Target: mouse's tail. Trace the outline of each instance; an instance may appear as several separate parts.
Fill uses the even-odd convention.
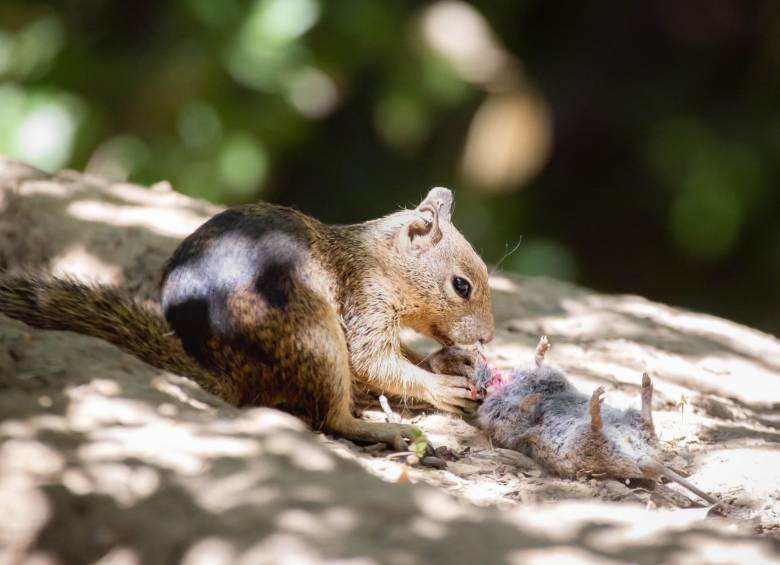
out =
[[[681,476],[664,465],[653,459],[647,458],[641,462],[640,466],[643,470],[655,473],[681,485],[706,501],[711,504],[716,504],[720,501],[703,491]]]

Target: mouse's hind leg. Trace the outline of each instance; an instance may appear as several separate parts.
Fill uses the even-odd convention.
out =
[[[541,337],[536,347],[535,354],[535,362],[537,367],[541,366],[545,359],[546,354],[551,347],[547,336],[541,336]]]
[[[642,377],[641,400],[641,415],[643,424],[645,429],[650,435],[655,436],[655,431],[652,413],[653,384],[648,374],[644,373]]]
[[[605,388],[600,385],[592,394],[589,404],[589,411],[591,419],[591,427],[593,431],[598,432],[601,430],[602,421],[601,414],[601,405],[603,404],[604,400],[603,396],[605,392]]]

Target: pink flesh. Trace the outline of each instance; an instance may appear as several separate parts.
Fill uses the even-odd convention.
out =
[[[492,378],[491,382],[486,389],[486,394],[491,394],[504,385],[507,381],[506,376],[496,367],[487,362],[487,358],[482,354],[482,360],[487,366],[491,373]]]

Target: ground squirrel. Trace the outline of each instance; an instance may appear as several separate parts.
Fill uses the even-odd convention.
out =
[[[72,280],[0,275],[0,312],[36,327],[74,331],[102,338],[154,365],[189,377],[236,406],[256,405],[277,407],[301,417],[316,429],[324,429],[355,440],[401,444],[400,437],[409,433],[409,426],[365,422],[353,416],[349,405],[353,380],[387,393],[417,397],[444,411],[459,412],[474,408],[465,377],[432,373],[419,366],[400,341],[400,330],[407,326],[447,346],[491,341],[495,330],[487,272],[484,262],[451,222],[452,193],[444,188],[433,188],[416,209],[399,211],[382,218],[353,225],[326,225],[294,209],[262,203],[229,209],[211,218],[180,244],[164,268],[161,290],[162,317],[117,288],[88,285]]]

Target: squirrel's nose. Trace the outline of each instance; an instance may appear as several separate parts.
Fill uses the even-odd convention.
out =
[[[483,330],[482,334],[479,339],[479,344],[484,344],[490,342],[493,338],[495,334],[494,328],[488,328],[490,329]]]

